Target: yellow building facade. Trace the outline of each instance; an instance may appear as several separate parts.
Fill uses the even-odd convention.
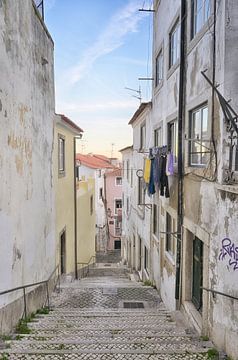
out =
[[[82,268],[82,263],[87,264],[91,258],[91,262],[93,261],[92,256],[96,255],[95,254],[95,237],[96,233],[95,228],[96,219],[95,212],[95,181],[92,177],[86,180],[82,180],[77,182],[77,230],[78,248],[77,257],[79,265],[78,269]]]
[[[54,145],[54,181],[55,195],[56,217],[56,245],[56,256],[60,269],[60,274],[70,274],[75,275],[77,259],[76,251],[77,245],[77,229],[75,225],[77,213],[75,197],[76,196],[75,173],[75,147],[76,137],[81,137],[82,131],[80,128],[69,119],[63,115],[55,115],[55,122]]]

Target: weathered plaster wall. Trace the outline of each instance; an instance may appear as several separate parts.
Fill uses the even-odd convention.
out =
[[[0,249],[0,284],[2,290],[29,283],[46,279],[55,266],[55,239],[54,216],[54,202],[52,176],[53,125],[54,109],[54,80],[53,57],[53,42],[38,16],[30,0],[21,2],[1,0],[0,5],[0,67],[1,71],[0,94],[0,120],[1,124],[0,141],[1,146],[0,163],[0,226],[1,230]],[[16,293],[0,297],[0,307],[12,302],[22,294]],[[43,65],[43,58],[47,60],[47,64]]]

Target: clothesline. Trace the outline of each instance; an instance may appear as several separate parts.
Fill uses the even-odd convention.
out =
[[[168,146],[163,146],[161,147],[154,147],[149,150],[149,157],[145,159],[144,164],[143,175],[145,186],[147,189],[149,195],[153,195],[157,191],[159,191],[161,196],[170,197],[169,190],[168,176],[173,175],[174,171],[174,158],[172,152],[168,150]]]

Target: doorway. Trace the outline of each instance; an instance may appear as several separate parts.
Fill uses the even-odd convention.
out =
[[[60,236],[60,266],[61,274],[65,274],[66,272],[66,232],[64,229]]]
[[[192,301],[196,308],[199,312],[202,312],[202,295],[203,291],[201,287],[203,286],[203,243],[199,238],[195,237],[193,241],[193,267],[192,288]]]

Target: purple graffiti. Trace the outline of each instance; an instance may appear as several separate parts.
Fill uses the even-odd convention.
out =
[[[222,241],[222,247],[220,251],[219,258],[220,261],[222,261],[226,258],[229,258],[229,266],[233,266],[233,270],[238,270],[238,247],[236,247],[234,243],[233,244],[229,238],[224,238]]]

